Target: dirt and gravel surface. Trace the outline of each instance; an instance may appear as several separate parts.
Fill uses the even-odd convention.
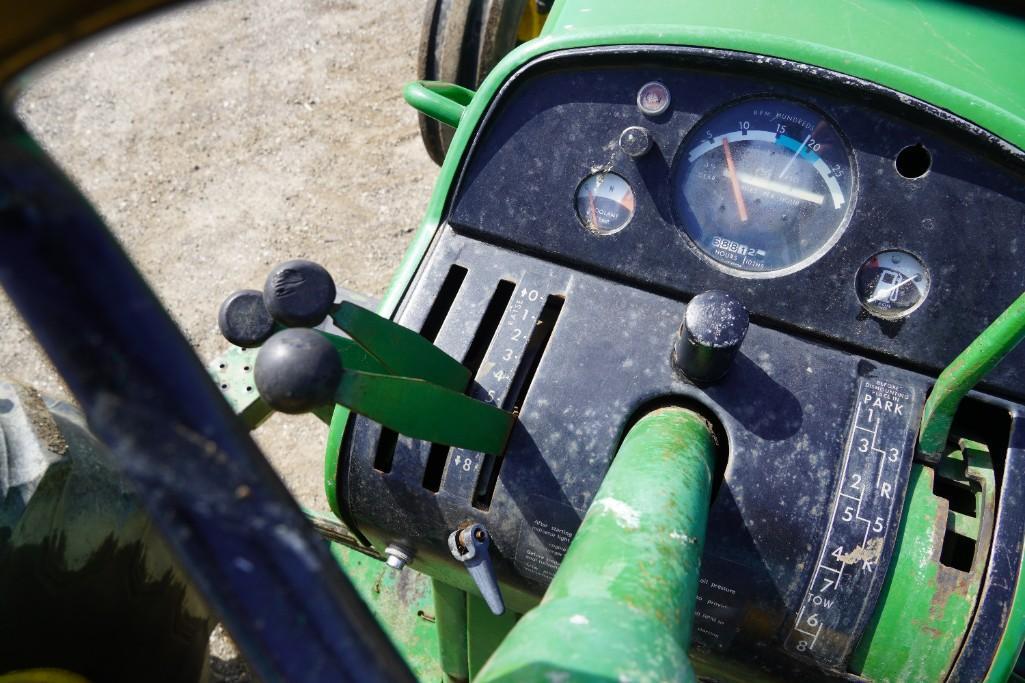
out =
[[[200,4],[106,35],[38,71],[26,85],[17,107],[22,120],[93,202],[203,359],[210,359],[226,346],[216,327],[219,301],[235,289],[260,286],[271,265],[288,258],[303,257],[323,262],[342,286],[375,295],[382,294],[426,205],[437,170],[421,146],[415,113],[402,101],[401,86],[414,77],[424,0],[310,0],[284,3],[277,0],[224,0]],[[257,439],[294,494],[306,505],[326,510],[321,471],[325,428],[314,418],[276,416],[258,430]],[[6,298],[0,292],[0,376],[18,378],[49,394],[66,396],[66,390]],[[216,667],[224,680],[245,680],[227,643],[215,638]]]

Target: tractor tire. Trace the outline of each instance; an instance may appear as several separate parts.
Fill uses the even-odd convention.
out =
[[[108,457],[106,450],[87,430],[83,416],[69,404],[46,400],[26,386],[0,380],[0,602],[0,673],[37,668],[57,668],[78,674],[93,682],[193,682],[208,679],[206,647],[214,623]]]
[[[528,0],[429,0],[422,31],[418,57],[418,79],[454,83],[475,91],[500,59],[516,46],[517,30]],[[443,162],[453,134],[453,129],[421,113],[419,117],[421,136],[428,155],[440,166]]]

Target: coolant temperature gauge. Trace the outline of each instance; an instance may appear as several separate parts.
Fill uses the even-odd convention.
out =
[[[608,172],[593,174],[585,179],[576,190],[576,209],[579,217],[586,228],[601,234],[611,234],[625,227],[633,217],[635,209],[635,198],[632,188],[624,178],[614,173]]]
[[[891,250],[881,252],[867,260],[861,267],[857,275],[856,285],[858,296],[864,308],[873,315],[885,319],[897,319],[908,315],[922,304],[928,294],[930,286],[930,276],[924,264],[915,256],[903,250]]]

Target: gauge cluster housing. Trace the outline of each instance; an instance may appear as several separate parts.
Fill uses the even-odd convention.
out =
[[[685,300],[707,289],[725,289],[742,299],[756,321],[927,372],[939,372],[1025,288],[1025,184],[1021,161],[984,132],[879,86],[797,64],[750,55],[700,49],[590,49],[556,54],[529,64],[505,85],[472,144],[447,217],[455,231],[540,255],[580,269]],[[850,217],[835,244],[815,261],[798,270],[767,279],[752,279],[714,265],[685,234],[673,208],[673,166],[685,138],[710,114],[727,104],[752,97],[784,98],[804,103],[826,114],[850,144],[856,177]],[[877,252],[900,248],[921,259],[933,280],[928,299],[912,314],[897,321],[869,316],[856,294],[858,268]],[[597,234],[580,224],[574,194],[583,179],[598,171],[611,171],[629,180],[637,202],[631,223],[613,234]],[[1005,395],[1025,399],[1025,350],[1019,348],[987,378],[987,388]],[[666,84],[672,96],[670,107],[660,116],[645,116],[636,105],[638,89],[653,80]],[[904,178],[894,163],[902,148],[919,144],[931,154],[931,166],[922,177]],[[652,133],[652,150],[635,160],[618,146],[619,135],[629,126],[644,126]]]

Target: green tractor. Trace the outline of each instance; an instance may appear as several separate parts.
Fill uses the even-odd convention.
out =
[[[1025,348],[1015,348],[1025,334],[1025,14],[968,2],[603,0],[429,2],[421,48],[420,75],[403,93],[420,114],[424,145],[442,167],[430,204],[385,297],[376,305],[338,288],[324,267],[299,259],[273,267],[262,290],[240,290],[223,302],[218,323],[231,348],[204,368],[90,206],[7,110],[0,121],[0,282],[64,377],[82,411],[0,384],[4,509],[1,554],[0,681],[199,680],[212,623],[223,621],[258,679],[269,681],[1004,681],[1024,678],[1025,606]],[[41,0],[35,8],[0,8],[0,80],[9,92],[26,68],[66,45],[169,2]],[[272,412],[317,414],[327,425],[324,479],[332,514],[301,510],[248,435]]]

